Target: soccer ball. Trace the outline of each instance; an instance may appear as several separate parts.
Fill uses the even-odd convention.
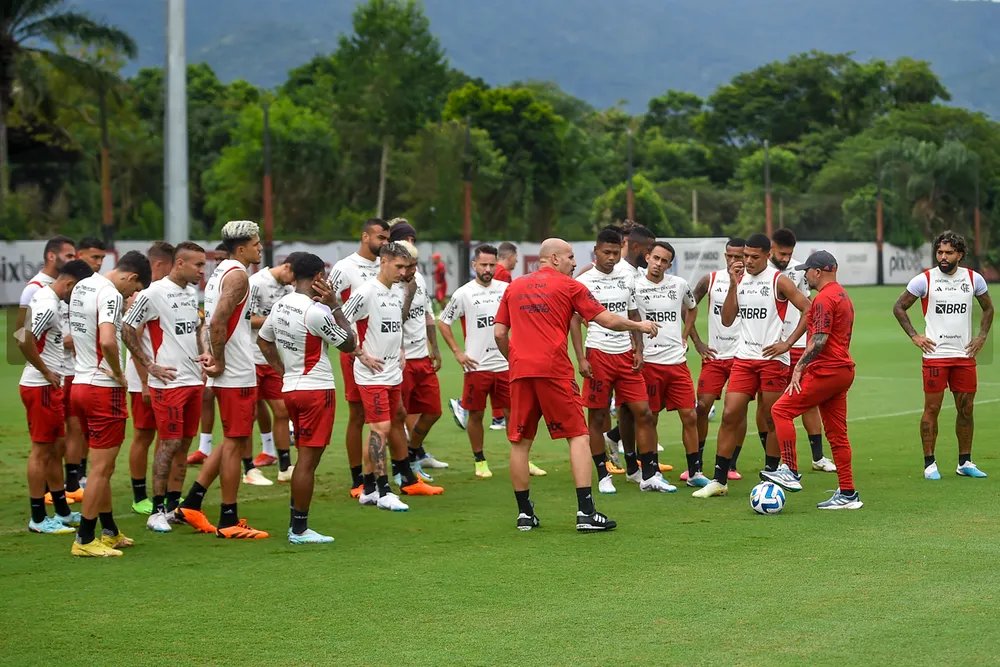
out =
[[[782,512],[785,502],[785,494],[783,490],[772,482],[762,482],[753,487],[750,493],[750,506],[757,514],[776,514]]]

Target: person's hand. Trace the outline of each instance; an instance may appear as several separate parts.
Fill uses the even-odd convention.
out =
[[[366,351],[362,351],[358,358],[363,365],[375,373],[381,373],[384,367],[382,360],[375,358]]]
[[[644,321],[639,323],[638,330],[643,333],[652,338],[656,336],[658,332],[659,326],[655,323],[651,321]]]
[[[717,357],[717,351],[713,348],[712,348],[702,341],[700,341],[694,344],[697,352],[703,360],[715,360]]]
[[[151,399],[150,390],[148,384],[143,384],[142,386],[141,397],[144,404],[149,405],[151,404]]]
[[[734,284],[738,284],[744,275],[745,271],[745,267],[743,261],[736,261],[728,269],[729,276]]]
[[[579,371],[580,375],[585,378],[593,378],[593,371],[590,362],[585,359],[578,361]]]
[[[430,350],[430,357],[432,365],[432,369],[437,372],[441,369],[442,365],[442,358],[439,350]]]
[[[464,352],[455,352],[455,358],[465,372],[470,372],[475,371],[478,367],[479,362],[476,360],[470,357]]]
[[[177,369],[173,367],[158,365],[160,364],[152,363],[147,368],[147,373],[165,383],[169,383],[176,379],[177,375]]]
[[[931,353],[936,349],[936,344],[929,338],[923,335],[917,334],[910,338],[913,344],[919,348],[925,353]]]
[[[211,364],[205,366],[204,371],[207,376],[211,378],[215,378],[221,376],[225,370],[225,363],[217,359],[213,359]]]
[[[986,342],[986,337],[981,335],[972,339],[966,347],[966,352],[970,358],[975,358],[978,353],[982,350]]]
[[[791,348],[791,344],[786,341],[779,341],[779,342],[765,347],[762,351],[763,355],[768,359],[772,359],[788,352]]]
[[[635,351],[633,355],[632,369],[633,373],[640,373],[644,365],[644,360],[642,351]]]
[[[311,288],[316,294],[313,298],[313,300],[324,304],[328,306],[332,309],[339,305],[335,294],[329,281],[324,276],[317,276],[312,283]]]
[[[793,370],[790,382],[785,391],[790,396],[801,391],[802,368],[798,365],[796,365]]]
[[[60,376],[50,370],[47,369],[43,374],[44,379],[52,386],[58,388],[62,385],[62,380]]]

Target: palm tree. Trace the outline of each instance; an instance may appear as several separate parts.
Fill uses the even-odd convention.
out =
[[[0,198],[5,199],[9,192],[10,176],[7,137],[7,121],[12,102],[15,85],[24,66],[34,58],[47,60],[53,67],[93,80],[101,79],[104,73],[95,66],[65,53],[56,52],[44,47],[66,40],[109,47],[121,52],[131,58],[135,56],[137,47],[133,39],[120,29],[97,21],[82,13],[61,10],[65,0],[0,0]]]

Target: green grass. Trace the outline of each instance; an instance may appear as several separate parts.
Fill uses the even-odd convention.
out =
[[[124,558],[105,561],[72,559],[67,537],[28,535],[24,469],[28,445],[16,386],[19,368],[0,369],[8,388],[0,412],[0,607],[6,628],[0,635],[0,663],[52,665],[98,657],[101,664],[548,664],[704,663],[725,664],[994,663],[1000,634],[996,622],[999,548],[995,527],[1000,508],[994,480],[957,479],[952,407],[943,411],[939,455],[943,481],[924,482],[917,421],[922,399],[918,356],[889,313],[897,288],[852,289],[858,315],[853,347],[859,375],[849,401],[856,482],[866,504],[860,512],[822,513],[813,508],[837,485],[835,475],[805,472],[803,493],[790,494],[784,514],[757,517],[747,505],[752,475],[731,485],[731,497],[698,502],[685,487],[672,496],[644,494],[621,481],[618,495],[597,502],[621,527],[611,534],[578,535],[573,528],[574,496],[564,445],[540,438],[533,457],[550,475],[532,482],[542,530],[517,533],[502,434],[487,431],[487,452],[497,475],[490,481],[475,481],[466,436],[445,416],[430,436],[428,448],[453,466],[435,478],[448,489],[443,497],[412,499],[410,513],[394,514],[360,507],[349,499],[341,421],[320,472],[310,523],[338,539],[331,547],[291,547],[282,537],[289,519],[286,487],[241,489],[241,513],[276,537],[257,543],[229,542],[183,530],[155,536],[130,512],[126,452],[119,457],[115,502],[120,524],[138,543]],[[1000,475],[994,440],[999,428],[1000,375],[987,358],[981,366],[976,460],[987,472]],[[680,467],[679,423],[672,414],[661,419],[662,460]],[[445,396],[456,396],[462,378],[450,357],[441,376]],[[740,467],[755,470],[763,457],[752,435]],[[219,497],[213,488],[206,509],[214,518]]]

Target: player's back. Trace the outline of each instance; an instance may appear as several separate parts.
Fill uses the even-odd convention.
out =
[[[255,291],[248,281],[247,291],[230,315],[226,324],[225,369],[222,375],[208,380],[206,386],[231,387],[249,387],[256,386],[256,375],[253,352],[254,344],[250,319],[255,297]],[[219,264],[206,284],[204,302],[206,326],[210,326],[221,297],[224,280],[231,274],[241,271],[246,275],[247,269],[243,264],[235,260],[229,259]]]
[[[313,332],[322,327],[329,329],[328,336],[335,339],[345,340],[346,334],[333,321],[328,307],[301,293],[292,293],[283,297],[272,307],[269,319],[278,353],[285,368],[283,391],[334,389],[334,376],[327,352],[328,346],[327,339]]]
[[[74,340],[75,358],[75,384],[88,384],[110,387],[119,387],[118,383],[110,375],[110,367],[104,357],[100,342],[99,324],[104,323],[113,324],[119,337],[119,350],[123,299],[121,294],[111,281],[102,275],[96,273],[76,284],[71,295],[70,310],[70,329]]]

